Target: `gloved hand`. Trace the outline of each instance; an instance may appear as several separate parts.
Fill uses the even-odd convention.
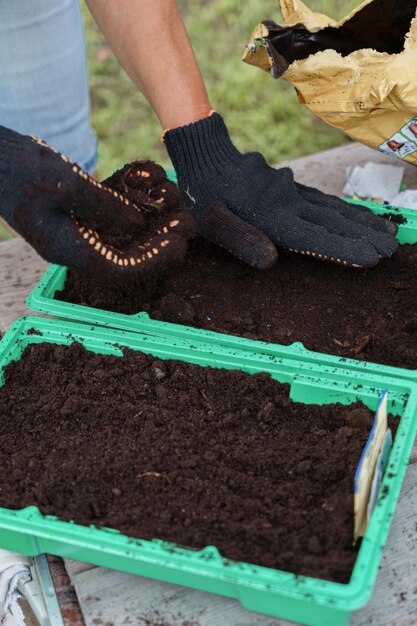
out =
[[[164,170],[152,162],[137,162],[126,167],[103,184],[97,182],[66,157],[55,151],[40,139],[27,137],[0,126],[0,216],[32,245],[39,254],[49,261],[79,269],[95,276],[105,277],[138,276],[164,270],[185,255],[187,238],[195,228],[193,218],[180,208],[180,197],[175,185],[167,180]],[[123,186],[117,190],[110,187]]]
[[[215,113],[209,117],[186,126],[167,131],[164,138],[166,146],[178,176],[178,181],[184,204],[191,209],[201,235],[218,243],[254,267],[269,268],[275,263],[277,256],[275,245],[303,254],[355,267],[372,267],[383,257],[390,257],[397,247],[395,236],[397,228],[394,224],[373,215],[367,208],[347,203],[335,197],[296,183],[291,170],[287,168],[276,170],[268,166],[260,153],[241,154],[232,143],[222,117]]]

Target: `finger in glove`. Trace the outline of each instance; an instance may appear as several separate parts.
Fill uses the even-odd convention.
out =
[[[130,279],[138,277],[164,273],[183,260],[187,250],[187,240],[182,236],[175,234],[153,236],[142,244],[137,244],[121,249],[115,247],[102,241],[98,233],[88,229],[77,227],[78,233],[75,235],[83,248],[83,253],[76,268],[94,276],[99,276],[105,279],[116,278]]]
[[[339,212],[347,218],[358,223],[378,231],[392,235],[396,235],[398,228],[396,224],[376,215],[367,207],[346,202],[337,196],[325,194],[319,190],[298,183],[294,183],[301,196],[310,203],[318,205]]]
[[[372,245],[381,257],[389,257],[394,253],[398,245],[394,235],[371,228],[346,217],[339,212],[334,208],[323,207],[318,205],[307,205],[305,209],[300,211],[299,217],[307,221],[324,227],[328,232],[352,239],[362,240]]]
[[[300,254],[352,267],[372,267],[378,263],[380,256],[376,249],[367,241],[343,236],[330,232],[324,227],[293,216],[280,215],[277,219],[277,230],[279,234],[279,245],[292,251]]]
[[[277,261],[277,249],[270,239],[259,230],[245,222],[231,212],[224,204],[217,203],[204,207],[197,207],[194,212],[198,231],[203,237],[223,247],[249,265],[258,269],[270,269]]]

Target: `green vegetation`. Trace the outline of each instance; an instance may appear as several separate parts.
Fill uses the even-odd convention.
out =
[[[0,221],[0,241],[9,239],[12,236],[3,225]]]

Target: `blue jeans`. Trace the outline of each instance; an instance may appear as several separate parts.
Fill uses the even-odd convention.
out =
[[[96,169],[97,161],[97,142],[95,134],[90,125],[90,109],[85,48],[79,0],[0,0],[0,124],[24,134],[39,136],[56,149],[65,154],[91,174]]]

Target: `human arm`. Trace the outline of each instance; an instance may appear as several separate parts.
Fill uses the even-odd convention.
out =
[[[363,207],[354,207],[335,198],[297,184],[288,169],[276,170],[268,166],[260,153],[241,154],[232,143],[223,120],[218,114],[211,115],[211,105],[184,26],[174,0],[124,0],[121,4],[108,0],[87,0],[87,4],[121,63],[137,86],[149,100],[165,129],[165,143],[176,170],[183,201],[195,218],[201,234],[226,248],[252,266],[264,269],[273,266],[277,257],[276,246],[345,265],[368,267],[376,264],[380,258],[390,256],[396,249],[395,226],[376,217]]]
[[[175,128],[207,117],[212,107],[182,19],[174,0],[124,0],[120,3],[109,0],[85,0],[96,21],[122,66],[135,84],[148,100],[159,118],[162,128]]]

